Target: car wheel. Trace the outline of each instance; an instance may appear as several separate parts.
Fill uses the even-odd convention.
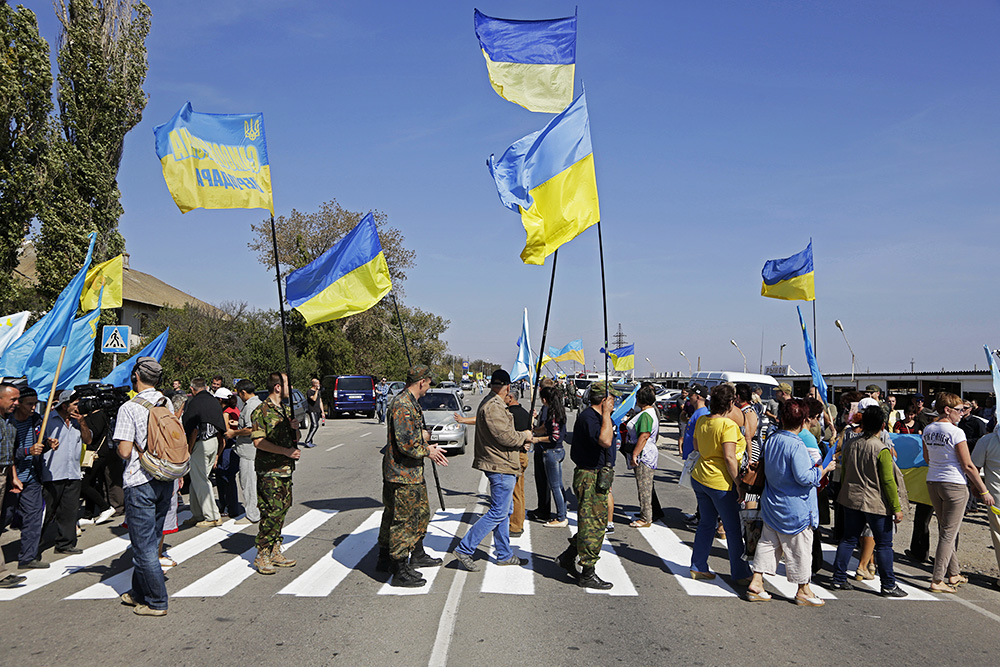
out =
[[[376,414],[377,413],[373,410],[369,411],[364,414],[369,418],[374,418]]]
[[[306,411],[303,415],[300,421],[300,429],[304,429],[307,430],[311,428],[312,424],[312,415]]]

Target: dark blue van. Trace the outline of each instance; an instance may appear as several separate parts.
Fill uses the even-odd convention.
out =
[[[375,377],[368,375],[342,375],[336,376],[331,375],[323,377],[324,400],[329,416],[335,417],[350,413],[363,414],[370,418],[375,416]]]

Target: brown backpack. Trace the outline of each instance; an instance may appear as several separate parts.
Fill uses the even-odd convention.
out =
[[[144,470],[158,480],[169,481],[179,479],[188,473],[190,454],[184,429],[178,417],[167,408],[165,398],[155,405],[137,396],[132,400],[149,410],[146,447],[140,456],[140,464]]]

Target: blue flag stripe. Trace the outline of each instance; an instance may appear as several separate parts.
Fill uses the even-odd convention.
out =
[[[765,263],[762,272],[763,282],[767,285],[773,285],[777,283],[810,273],[814,271],[813,262],[812,244],[811,239],[806,249],[788,258],[769,260]]]
[[[476,9],[474,15],[475,31],[482,48],[494,62],[510,62],[528,64],[575,64],[577,16],[545,20],[521,20],[499,19],[482,14]]]

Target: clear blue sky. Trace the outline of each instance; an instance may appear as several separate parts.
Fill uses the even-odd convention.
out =
[[[1000,185],[1000,5],[993,1],[838,2],[680,2],[580,3],[576,85],[586,83],[604,230],[610,329],[620,324],[636,347],[637,370],[688,370],[678,350],[707,369],[741,369],[742,359],[729,341],[735,339],[756,370],[763,340],[765,365],[786,342],[785,361],[806,372],[794,303],[761,298],[759,273],[766,259],[792,255],[814,239],[820,364],[827,373],[850,370],[850,354],[833,320],[842,319],[862,370],[918,370],[983,368],[982,344],[1000,347],[993,308]],[[153,0],[144,121],[129,134],[119,180],[125,211],[121,224],[133,265],[211,303],[243,299],[258,307],[277,307],[272,275],[247,248],[251,223],[263,219],[264,211],[196,211],[181,216],[165,188],[151,133],[189,99],[197,112],[264,112],[276,210],[312,211],[333,197],[351,210],[383,209],[418,255],[405,286],[407,302],[452,320],[446,338],[453,353],[512,364],[523,308],[528,306],[535,348],[540,338],[550,267],[523,266],[518,257],[525,237],[518,216],[501,206],[484,161],[549,120],[501,99],[491,89],[472,26],[473,8],[505,18],[548,18],[573,14],[576,2],[327,2],[319,0]],[[561,250],[549,334],[550,346],[582,336],[589,363],[603,340],[596,227]],[[49,0],[25,2],[39,14],[43,35],[55,47],[59,30]]]

